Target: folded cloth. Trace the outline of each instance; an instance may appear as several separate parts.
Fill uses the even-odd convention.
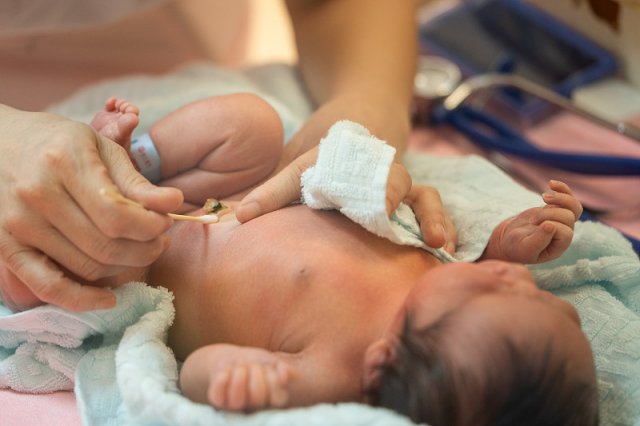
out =
[[[338,122],[331,127],[326,137],[320,142],[318,158],[315,165],[307,169],[301,177],[302,197],[305,204],[314,209],[336,209],[371,232],[398,244],[409,245],[424,248],[445,261],[454,260],[444,249],[434,249],[425,244],[418,224],[410,208],[402,202],[391,220],[387,215],[385,198],[387,180],[396,150],[370,134],[368,130],[359,124],[345,120]]]
[[[440,188],[444,206],[451,215],[460,238],[454,257],[441,248],[435,249],[425,245],[419,225],[413,212],[406,204],[402,203],[390,218],[387,214],[385,197],[387,179],[396,149],[373,136],[360,124],[344,120],[334,124],[320,143],[317,163],[303,173],[301,180],[303,201],[309,207],[317,209],[336,209],[371,232],[398,244],[420,247],[431,252],[443,261],[473,261],[481,256],[493,230],[501,221],[518,213],[527,208],[543,205],[540,195],[526,191],[496,168],[487,166],[487,162],[478,157],[451,158],[438,165],[440,158],[420,157],[422,162],[429,162],[428,167],[413,167],[417,173],[413,179]]]
[[[171,294],[161,288],[152,288],[142,283],[131,283],[115,290],[118,302],[114,309],[84,313],[68,312],[52,306],[44,306],[21,313],[12,313],[0,304],[0,387],[25,392],[47,392],[74,387],[83,422],[88,425],[285,425],[291,424],[400,426],[412,424],[409,420],[386,410],[353,403],[323,404],[308,408],[266,411],[250,415],[236,415],[219,412],[208,406],[194,403],[180,395],[177,379],[179,366],[166,343],[166,335],[174,314]],[[538,284],[571,301],[578,309],[595,354],[603,425],[631,425],[640,422],[640,262],[628,242],[616,231],[599,223],[577,223],[573,245],[561,258],[531,268]],[[542,204],[539,196],[523,189],[492,165],[477,157],[446,159],[417,154],[406,159],[407,168],[416,182],[431,184],[437,188],[458,229],[460,243],[455,258],[461,260],[475,259],[481,254],[488,237],[497,223],[528,207]],[[329,141],[338,133],[340,141],[349,141],[349,125],[342,123],[340,132],[330,132]],[[414,238],[419,234],[419,228],[409,227]],[[356,145],[358,151],[375,144]],[[356,126],[356,133],[363,137],[362,129]],[[319,198],[315,193],[304,200]],[[371,196],[379,202],[384,196]],[[378,190],[385,191],[384,185],[377,185]],[[381,220],[371,219],[373,224],[380,224]]]

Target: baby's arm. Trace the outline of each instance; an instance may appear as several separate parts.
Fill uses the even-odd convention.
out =
[[[304,406],[322,402],[335,402],[343,399],[342,393],[351,390],[348,384],[341,382],[337,367],[325,369],[318,367],[327,363],[308,357],[304,353],[292,354],[281,352],[273,352],[259,348],[238,346],[227,344],[214,344],[200,348],[187,357],[180,374],[180,383],[183,394],[195,402],[206,403],[223,410],[249,412],[269,408]]]
[[[546,206],[529,209],[501,223],[493,232],[483,255],[482,259],[496,259],[529,264],[540,263],[552,260],[560,256],[569,246],[572,240],[574,225],[582,213],[582,205],[573,195],[568,185],[562,182],[551,180],[549,184],[550,191],[544,193],[543,196]]]

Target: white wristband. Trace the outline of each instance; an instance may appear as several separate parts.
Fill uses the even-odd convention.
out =
[[[146,132],[145,134],[133,140],[131,146],[131,153],[140,171],[140,173],[153,183],[157,183],[161,180],[160,159],[159,153],[149,135]]]

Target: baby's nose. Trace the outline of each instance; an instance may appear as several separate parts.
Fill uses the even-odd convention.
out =
[[[491,260],[487,261],[481,262],[484,266],[489,268],[503,280],[511,285],[516,284],[524,286],[536,287],[535,282],[531,273],[526,267],[520,264],[502,261]]]

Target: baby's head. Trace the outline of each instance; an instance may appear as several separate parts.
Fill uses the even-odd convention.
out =
[[[593,357],[588,341],[581,330],[578,315],[571,305],[536,287],[529,272],[522,266],[502,262],[488,261],[475,264],[449,264],[427,272],[407,297],[404,310],[385,345],[384,340],[370,347],[365,362],[372,366],[370,399],[373,404],[390,408],[410,417],[415,421],[434,425],[596,425],[598,421],[598,402]]]

